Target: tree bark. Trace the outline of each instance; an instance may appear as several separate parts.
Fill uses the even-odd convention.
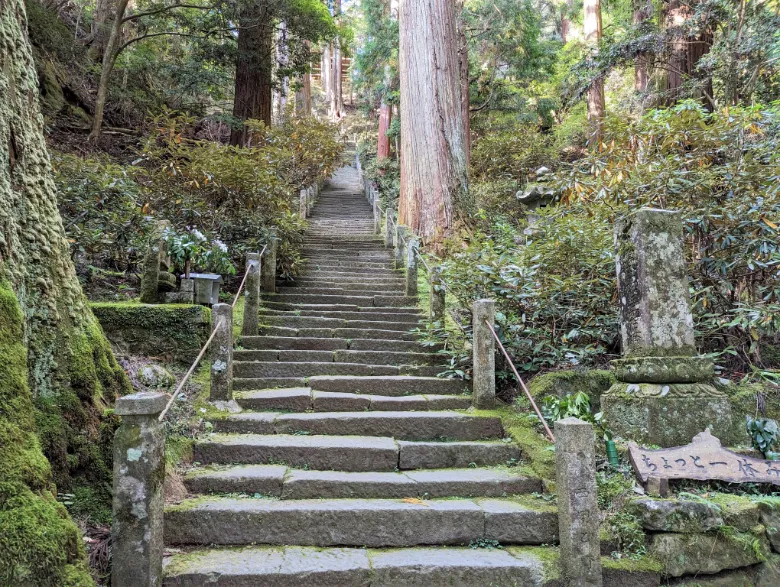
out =
[[[588,116],[596,141],[600,140],[602,132],[602,123],[605,112],[604,82],[602,76],[592,82],[587,94]],[[584,16],[583,27],[586,44],[593,47],[597,46],[602,36],[602,21],[600,0],[584,0]]]
[[[289,57],[288,34],[286,22],[280,22],[277,41],[277,62],[279,68],[286,69],[289,65]],[[277,117],[280,123],[284,120],[287,105],[289,89],[289,77],[285,75],[282,79],[280,87],[276,90],[277,98],[276,103]]]
[[[699,60],[710,51],[713,41],[712,33],[706,31],[695,37],[679,37],[673,41],[667,65],[666,88],[666,103],[671,106],[684,96],[684,82],[689,79],[699,79],[699,96],[707,108],[711,110],[714,105],[712,104],[713,94],[712,79],[696,70]],[[692,16],[691,6],[682,4],[679,0],[669,0],[665,9],[665,21],[667,27],[680,27]]]
[[[116,0],[97,0],[93,17],[93,21],[91,29],[92,39],[92,44],[91,48],[97,60],[101,60],[105,52],[111,32],[115,17],[115,8]]]
[[[458,0],[456,5],[458,12],[457,16],[458,38],[458,54],[460,69],[461,99],[463,114],[464,133],[465,141],[464,147],[467,167],[470,161],[471,143],[470,108],[470,87],[469,64],[469,47],[465,29],[465,24],[463,20],[463,0]]]
[[[642,52],[636,55],[634,83],[636,92],[646,92],[649,81],[649,71],[648,69],[650,61],[649,57],[646,53]],[[653,14],[653,7],[652,0],[634,0],[633,21],[633,25],[638,25],[650,19]]]
[[[300,117],[304,117],[311,116],[311,73],[307,72],[302,77],[300,81],[301,87],[297,90],[295,99],[296,101],[296,114]]]
[[[333,98],[333,85],[332,80],[333,68],[332,64],[333,60],[332,42],[329,42],[324,46],[322,54],[321,75],[322,86],[324,93],[325,103],[327,106],[329,116]]]
[[[377,143],[377,159],[379,160],[387,158],[390,156],[390,138],[386,135],[389,129],[392,121],[392,107],[383,99],[380,106],[378,132]]]
[[[110,443],[113,429],[103,415],[117,395],[131,391],[129,380],[117,363],[100,326],[91,311],[77,278],[57,206],[57,197],[44,135],[36,72],[26,28],[24,0],[3,0],[0,4],[0,228],[0,289],[5,289],[0,315],[17,303],[24,319],[19,326],[20,335],[10,342],[20,343],[27,357],[20,383],[9,380],[5,372],[21,355],[0,353],[0,448],[6,444],[4,419],[16,403],[13,397],[7,400],[8,385],[16,397],[31,392],[37,412],[37,431],[42,447],[52,466],[53,478],[61,491],[69,491],[76,476],[91,479],[98,495],[103,487],[110,487],[111,473]],[[0,462],[0,483],[8,469]],[[30,462],[27,474],[32,473],[38,464]],[[0,330],[7,333],[8,324],[1,324]],[[0,551],[0,568],[5,554]],[[63,557],[70,556],[63,545]]]
[[[338,119],[342,116],[343,108],[342,75],[342,55],[340,43],[340,38],[337,37],[332,43],[332,68],[330,77],[332,85],[330,99],[330,115],[332,119]],[[333,7],[333,15],[338,25],[341,15],[341,0],[334,0]]]
[[[458,37],[454,4],[451,0],[402,0],[399,13],[400,35],[399,53],[400,75],[401,165],[401,187],[399,209],[400,222],[408,226],[426,243],[438,247],[453,228],[455,212],[467,212],[468,182],[458,48]]]
[[[272,11],[267,0],[259,0],[243,11],[240,17],[240,27],[238,39],[238,54],[236,68],[233,116],[242,122],[251,119],[263,121],[267,125],[271,125],[273,95],[272,93],[273,57],[273,28]],[[246,126],[231,131],[230,144],[240,146],[250,146],[252,139],[252,134]]]

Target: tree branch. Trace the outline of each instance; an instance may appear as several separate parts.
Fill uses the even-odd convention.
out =
[[[209,10],[213,8],[213,6],[192,5],[186,4],[177,4],[166,6],[160,8],[134,14],[124,17],[121,22],[124,23],[141,18],[145,16],[153,15],[179,8],[187,8],[203,10]]]

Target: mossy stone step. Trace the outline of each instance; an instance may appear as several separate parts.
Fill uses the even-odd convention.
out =
[[[554,508],[539,500],[527,499],[497,499],[493,498],[448,500],[345,499],[282,500],[206,497],[190,500],[166,508],[164,530],[166,543],[175,545],[198,544],[246,545],[253,544],[324,546],[400,547],[431,544],[450,545],[464,545],[481,540],[495,540],[505,544],[551,544],[557,541],[557,515]]]
[[[307,499],[388,498],[501,497],[540,492],[542,485],[539,479],[523,475],[511,468],[476,468],[397,472],[366,472],[320,471],[292,469],[279,465],[236,465],[227,467],[208,467],[195,469],[187,474],[184,479],[185,486],[191,493],[214,494],[221,493],[228,494],[243,493],[281,499]]]
[[[261,313],[261,322],[267,325],[295,328],[344,328],[367,329],[410,331],[417,327],[417,323],[406,320],[397,321],[401,315],[392,315],[387,319],[372,320],[371,314],[365,313],[365,318],[352,319],[333,317],[324,317],[308,316],[292,314],[275,314]]]
[[[378,411],[374,412],[335,412],[301,413],[245,412],[212,419],[215,431],[224,433],[269,434],[291,434],[302,433],[316,435],[389,437],[408,440],[481,440],[502,438],[503,432],[500,418],[469,415],[454,411],[403,412]]]
[[[315,376],[308,379],[309,386],[314,390],[322,391],[371,394],[391,395],[395,396],[440,394],[447,395],[457,395],[470,391],[469,383],[462,380],[432,377],[396,376],[374,376],[362,377],[338,375],[336,376]]]
[[[443,360],[441,356],[434,353],[416,352],[370,351],[338,349],[333,351],[323,350],[238,350],[234,352],[234,360],[242,362],[254,361],[269,362],[322,362],[355,363],[370,365],[397,365],[401,364],[434,366],[439,365],[444,369]]]
[[[415,341],[416,337],[412,332],[404,331],[346,328],[297,328],[274,326],[264,326],[260,328],[260,334],[266,336],[291,337],[314,338],[342,338],[350,340],[362,339],[371,340],[375,339],[390,340]]]
[[[284,362],[236,361],[233,366],[234,370],[234,376],[238,378],[284,378],[309,377],[326,375],[349,374],[358,376],[401,375],[416,375],[433,377],[441,373],[444,367],[408,365],[377,365],[357,363],[331,362]]]
[[[268,308],[259,310],[260,316],[295,317],[299,316],[304,317],[313,317],[339,319],[351,321],[369,321],[378,322],[382,321],[393,322],[403,322],[411,324],[410,328],[414,328],[423,317],[421,313],[403,312],[382,312],[372,308],[367,308],[362,311],[327,310],[297,309],[293,310]]]
[[[377,307],[389,306],[390,307],[407,307],[416,303],[416,299],[411,297],[396,295],[397,296],[383,295],[366,296],[360,295],[336,295],[289,293],[284,295],[276,294],[264,294],[263,299],[270,301],[281,301],[287,303],[297,303],[336,304],[351,304],[366,307],[372,306]]]
[[[231,587],[289,587],[293,586],[328,587],[543,587],[543,564],[536,552],[523,552],[522,547],[509,550],[461,548],[453,547],[444,548],[428,547],[376,550],[357,548],[320,548],[293,546],[283,547],[254,547],[215,548],[174,555],[166,565],[164,583],[165,587],[192,587],[211,584],[215,581]]]

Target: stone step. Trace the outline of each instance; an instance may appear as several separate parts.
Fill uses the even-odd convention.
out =
[[[293,337],[318,338],[343,338],[351,340],[361,339],[362,340],[373,340],[377,339],[386,340],[415,341],[417,336],[414,333],[406,331],[381,330],[373,329],[339,328],[334,329],[330,328],[294,328],[274,326],[260,327],[260,334],[266,336]]]
[[[210,585],[223,585],[227,587],[290,587],[294,586],[323,587],[543,587],[543,556],[538,547],[526,553],[524,548],[497,549],[446,548],[426,547],[379,550],[356,548],[321,548],[294,546],[278,547],[252,546],[247,548],[213,548],[174,556],[167,562],[163,584],[167,587],[190,587]]]
[[[359,376],[403,375],[411,375],[433,377],[438,375],[445,367],[439,367],[408,365],[376,365],[356,363],[318,362],[283,362],[237,361],[233,363],[234,377],[239,378],[287,378],[310,377],[324,375],[337,375],[341,374]]]
[[[338,319],[352,321],[393,322],[403,322],[411,324],[411,327],[416,327],[419,321],[423,319],[422,314],[392,312],[379,312],[372,308],[368,308],[363,311],[329,311],[305,309],[293,310],[261,309],[260,316],[295,317],[310,317]]]
[[[417,441],[444,440],[461,440],[470,441],[502,438],[503,432],[500,418],[475,416],[453,411],[403,412],[386,411],[364,412],[283,413],[263,412],[245,412],[212,419],[214,430],[221,433],[270,434],[302,434],[344,436],[374,436]]]
[[[234,352],[234,360],[241,362],[257,361],[262,362],[330,362],[375,365],[416,365],[441,366],[440,371],[446,369],[446,360],[440,355],[434,353],[414,352],[344,350],[327,351],[323,350],[267,350],[238,350]]]
[[[463,380],[432,377],[388,376],[373,376],[363,377],[340,375],[334,376],[315,376],[308,379],[309,385],[313,390],[345,393],[378,394],[392,396],[421,395],[441,394],[446,395],[459,395],[470,391],[469,383]]]
[[[318,247],[304,247],[301,251],[301,255],[306,259],[314,262],[323,260],[332,259],[342,260],[347,259],[375,261],[392,261],[393,255],[389,249],[366,250],[340,249],[332,248],[324,250]]]
[[[366,436],[280,435],[231,434],[211,434],[208,438],[195,441],[193,448],[194,461],[203,464],[284,464],[291,467],[318,470],[335,470],[356,472],[484,467],[517,464],[523,456],[515,444],[499,441],[416,442],[412,441],[396,441],[390,438]]]
[[[498,499],[493,498],[448,500],[345,499],[280,500],[219,497],[201,498],[166,507],[164,533],[166,543],[174,545],[198,544],[241,545],[268,544],[272,545],[398,547],[432,544],[445,545],[463,545],[482,540],[495,540],[505,544],[549,544],[557,541],[557,513],[550,506],[532,498]]]
[[[239,343],[244,349],[255,350],[276,349],[281,350],[328,350],[332,351],[350,349],[356,351],[385,351],[407,353],[419,353],[432,352],[441,347],[424,346],[415,341],[360,339],[351,340],[339,338],[276,337],[266,336],[246,336],[241,338]]]
[[[400,280],[387,280],[367,282],[363,280],[348,280],[318,279],[316,278],[310,279],[304,279],[291,283],[280,284],[277,289],[282,293],[306,293],[307,290],[340,290],[354,292],[379,292],[379,296],[386,292],[403,293],[404,289],[404,281]]]
[[[370,296],[401,296],[405,295],[405,290],[398,288],[392,288],[381,286],[376,286],[369,289],[351,289],[339,286],[333,287],[322,287],[308,284],[304,285],[277,288],[277,293],[281,295],[291,294],[296,295],[306,294],[311,295],[337,295],[365,297]]]
[[[392,269],[392,261],[389,259],[382,261],[347,259],[335,257],[322,257],[318,258],[309,258],[305,259],[305,267],[308,272],[315,268],[322,268],[326,267],[356,269],[367,269],[371,270]]]
[[[347,304],[358,305],[362,307],[381,307],[385,306],[396,307],[407,307],[416,304],[416,298],[404,296],[393,296],[381,295],[369,296],[347,295],[330,295],[300,294],[299,293],[282,295],[276,294],[263,294],[264,299],[270,301],[279,301],[287,303],[300,303],[304,304],[308,303],[323,304]]]
[[[282,388],[288,388],[305,387],[307,384],[307,378],[303,377],[278,377],[256,378],[240,378],[234,377],[233,384],[234,391]]]
[[[405,411],[454,410],[468,409],[472,403],[471,396],[423,395],[397,397],[381,395],[369,395],[314,391],[309,388],[286,388],[284,389],[268,389],[237,392],[235,398],[242,408],[255,411],[318,412],[394,411]]]
[[[292,469],[278,465],[239,465],[227,467],[216,466],[195,469],[187,474],[183,480],[189,492],[206,494],[225,493],[230,494],[243,493],[283,499],[308,499],[387,498],[502,497],[543,491],[541,480],[516,473],[513,468],[488,469],[484,468],[448,469],[401,472],[363,472],[319,471]]]
[[[416,328],[417,324],[406,321],[397,321],[397,316],[391,316],[391,320],[370,320],[370,314],[366,313],[365,319],[350,320],[341,318],[334,318],[310,316],[300,316],[293,314],[274,315],[262,314],[261,321],[264,325],[294,328],[326,328],[335,329],[339,328],[370,329],[405,331],[410,331]]]
[[[412,306],[408,307],[363,307],[355,305],[339,304],[292,304],[274,301],[264,302],[263,307],[272,310],[294,311],[331,312],[376,312],[392,314],[407,314],[420,315],[420,308]]]

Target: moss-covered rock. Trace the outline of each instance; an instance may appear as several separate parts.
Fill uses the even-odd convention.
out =
[[[764,525],[766,529],[767,536],[770,541],[772,548],[775,552],[780,553],[780,497],[766,497],[761,499],[757,502],[760,512],[760,523]]]
[[[692,533],[708,532],[722,526],[724,522],[719,509],[705,503],[696,501],[685,501],[673,499],[662,499],[643,498],[632,500],[628,505],[628,510],[638,516],[645,530],[657,532]]]
[[[599,409],[601,395],[609,389],[616,381],[612,372],[605,370],[567,370],[547,373],[538,376],[531,380],[529,387],[529,391],[536,401],[541,401],[547,396],[562,397],[568,394],[583,392],[587,393],[590,398],[592,407],[597,410]]]
[[[780,556],[772,555],[765,562],[748,567],[731,571],[725,571],[714,575],[706,576],[699,575],[692,577],[684,577],[667,583],[671,587],[777,587],[780,583]]]
[[[201,306],[169,304],[161,305],[151,305],[126,302],[124,303],[92,303],[91,307],[111,342],[124,352],[135,355],[152,356],[188,365],[196,357],[210,335],[211,312],[208,308]]]
[[[649,553],[663,564],[664,574],[674,577],[698,574],[714,574],[725,570],[745,567],[763,562],[769,554],[769,546],[763,526],[759,526],[750,532],[742,533],[724,528],[717,533],[701,534],[673,534],[669,533],[655,534],[652,538]]]
[[[67,510],[55,500],[51,470],[35,434],[35,412],[27,379],[27,352],[23,343],[23,315],[14,294],[6,283],[0,281],[0,584],[26,586],[85,586],[93,584],[87,569],[80,535],[77,527],[68,517]]]

